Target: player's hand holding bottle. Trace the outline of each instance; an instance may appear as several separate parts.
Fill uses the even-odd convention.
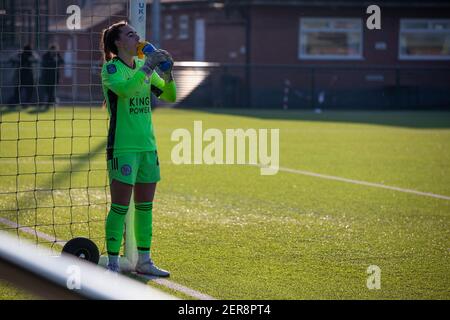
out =
[[[144,64],[141,68],[142,71],[148,76],[150,76],[153,72],[156,67],[162,62],[166,61],[166,55],[161,52],[158,50],[146,55],[145,63]]]
[[[157,51],[158,51],[164,55],[166,63],[168,66],[165,70],[161,70],[162,72],[161,77],[167,82],[169,82],[173,80],[173,76],[172,71],[174,63],[173,59],[169,52],[165,51],[167,50],[158,49]]]

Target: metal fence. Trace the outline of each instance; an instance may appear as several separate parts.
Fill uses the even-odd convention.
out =
[[[365,67],[312,65],[308,66],[290,65],[236,65],[196,62],[177,62],[174,70],[178,93],[176,106],[190,108],[260,108],[291,109],[374,110],[450,110],[450,68],[422,67],[411,68],[399,67]],[[103,100],[100,75],[101,62],[80,61],[73,65],[67,64],[60,71],[62,80],[56,88],[59,104],[100,105]],[[6,105],[9,97],[19,84],[17,78],[17,69],[5,61],[0,67],[0,105]],[[33,101],[37,103],[39,98],[37,89]],[[36,67],[36,80],[40,70]]]
[[[450,68],[359,67],[343,66],[255,65],[250,66],[210,64],[206,66],[194,66],[182,63],[177,69],[177,80],[182,93],[179,105],[187,107],[259,108],[292,109],[323,109],[344,110],[361,109],[380,110],[443,109],[450,110]],[[183,92],[186,87],[190,89]]]

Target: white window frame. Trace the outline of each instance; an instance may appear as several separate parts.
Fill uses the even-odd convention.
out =
[[[164,17],[164,39],[168,40],[173,38],[173,16],[171,15],[167,15],[165,16]]]
[[[363,22],[361,18],[350,17],[346,18],[344,17],[340,18],[320,17],[300,17],[299,20],[299,35],[298,58],[301,60],[363,60],[363,49],[364,45],[363,40]],[[343,56],[344,55],[336,55],[332,54],[324,55],[313,55],[302,52],[302,45],[306,40],[306,34],[309,32],[328,32],[326,31],[333,32],[343,31],[360,32],[360,50],[359,54]],[[302,22],[315,21],[319,20],[325,20],[329,22],[335,22],[352,20],[353,21],[359,21],[360,24],[358,28],[351,29],[345,28],[346,29],[332,27],[330,28],[302,28]]]
[[[185,14],[181,15],[180,15],[178,19],[178,39],[184,40],[189,39],[189,16]],[[181,26],[185,23],[187,25],[184,27]],[[187,21],[182,21],[185,20]]]
[[[445,29],[443,30],[439,30],[416,28],[405,28],[403,23],[422,23],[426,22],[429,29],[431,24],[432,23],[436,23],[443,22],[450,23],[450,19],[427,19],[425,18],[417,19],[401,18],[400,21],[399,31],[398,38],[398,56],[399,60],[434,60],[439,61],[446,60],[450,60],[450,53],[446,56],[424,55],[414,55],[414,56],[402,54],[401,49],[401,39],[402,33],[408,32],[413,33],[445,33],[450,32],[450,30]]]

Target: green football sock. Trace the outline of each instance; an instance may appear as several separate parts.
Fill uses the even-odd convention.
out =
[[[106,243],[107,247],[108,255],[113,256],[117,256],[119,253],[122,241],[123,236],[124,224],[125,217],[129,207],[112,203],[111,208],[108,214],[106,221]]]
[[[152,236],[152,210],[153,202],[143,202],[141,203],[135,203],[135,211],[134,226],[136,238],[137,249],[140,254],[144,253],[148,253],[150,251]]]

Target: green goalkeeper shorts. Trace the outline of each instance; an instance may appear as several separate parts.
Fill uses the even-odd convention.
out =
[[[160,169],[157,151],[147,151],[145,152],[139,152],[115,154],[112,159],[107,161],[107,165],[110,184],[114,179],[127,184],[133,185],[136,183],[155,183],[160,181]]]

